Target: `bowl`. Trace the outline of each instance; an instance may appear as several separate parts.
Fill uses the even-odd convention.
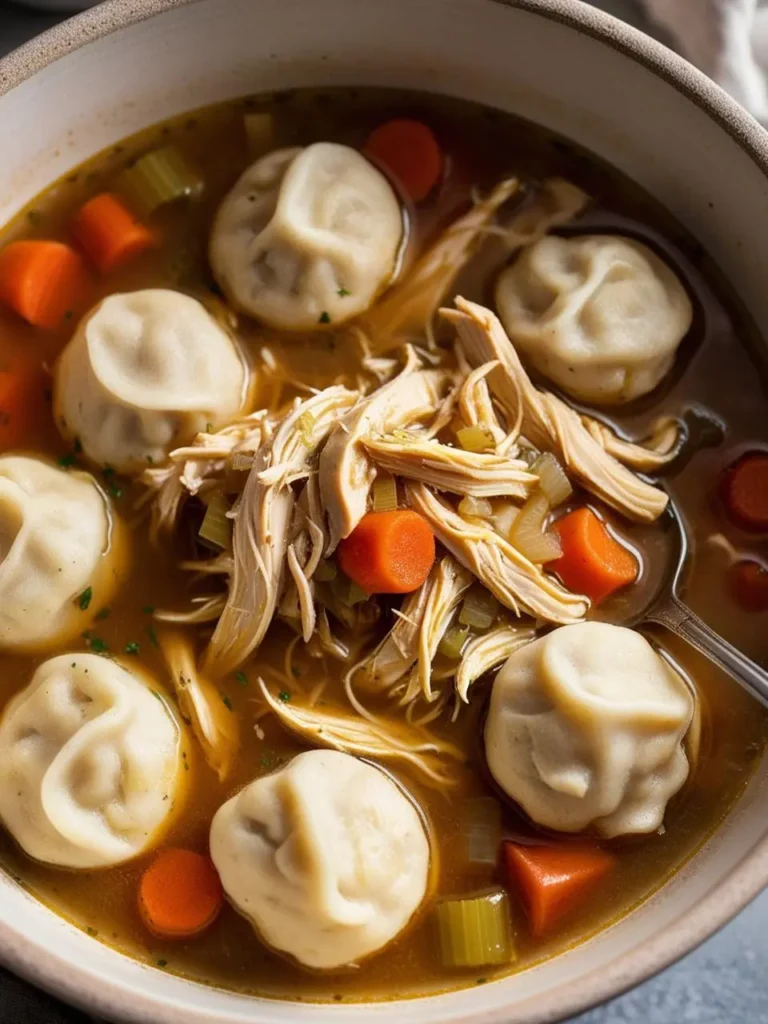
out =
[[[747,312],[758,324],[768,321],[768,298],[763,269],[768,263],[768,136],[739,106],[678,56],[629,27],[574,0],[290,0],[112,0],[46,33],[0,62],[0,136],[7,141],[0,164],[0,223],[71,166],[144,126],[185,110],[243,94],[287,86],[355,84],[423,88],[509,110],[571,137],[637,181],[671,210],[719,264]],[[0,959],[14,971],[67,1000],[109,1020],[166,1024],[435,1024],[529,1024],[560,1019],[619,993],[685,954],[741,909],[768,881],[768,763],[762,764],[737,806],[713,838],[656,896],[606,931],[560,957],[499,982],[415,1001],[397,1001],[373,1005],[306,1005],[255,999],[202,986],[136,963],[83,934],[32,899],[8,877],[0,877]]]

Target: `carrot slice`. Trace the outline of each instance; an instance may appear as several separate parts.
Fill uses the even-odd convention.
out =
[[[156,936],[172,938],[194,935],[208,927],[218,915],[223,904],[223,893],[220,879],[210,858],[190,850],[179,848],[167,848],[162,851],[144,872],[139,886],[139,909],[146,926]]]
[[[763,532],[768,531],[768,452],[756,451],[744,454],[732,464],[722,477],[720,484],[720,492],[728,517],[738,526],[748,531]]]
[[[551,846],[524,846],[511,842],[504,842],[504,856],[511,882],[517,885],[528,919],[531,932],[534,937],[550,934],[565,917],[585,903],[600,881],[615,868],[617,862],[614,856],[596,846],[571,845]]]
[[[395,119],[381,125],[372,132],[366,143],[364,151],[382,165],[410,198],[415,202],[420,202],[432,191],[442,174],[443,158],[440,147],[431,129],[420,121],[405,119]]]
[[[569,590],[587,595],[595,605],[599,603],[616,590],[635,581],[639,570],[636,558],[611,535],[603,521],[589,508],[581,507],[563,516],[553,524],[560,538],[562,551],[561,557],[549,563],[548,567],[556,572]]]
[[[72,224],[74,238],[90,260],[103,275],[109,273],[155,244],[154,234],[138,221],[118,197],[110,193],[102,193],[89,200],[81,207]]]
[[[68,312],[82,303],[87,288],[87,274],[81,257],[74,249],[61,242],[38,240],[19,240],[9,244],[0,251],[0,300],[33,326],[52,329],[60,325]]]
[[[408,593],[417,589],[426,579],[435,560],[435,541],[433,532],[424,518],[413,510],[402,509],[390,511],[368,513],[353,531],[339,546],[338,560],[342,571],[355,583],[368,593]]]
[[[45,391],[48,378],[41,366],[25,365],[16,365],[7,367],[0,367],[0,451],[6,451],[20,446],[28,432],[45,412]]]
[[[731,566],[728,572],[728,583],[731,594],[738,605],[746,611],[751,612],[761,612],[768,611],[768,568],[756,560],[744,559]]]

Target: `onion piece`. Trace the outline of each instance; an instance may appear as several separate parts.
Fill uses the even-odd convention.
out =
[[[553,531],[545,531],[545,523],[550,510],[549,504],[543,493],[537,490],[528,500],[522,508],[515,522],[508,540],[518,551],[532,562],[538,564],[545,563],[559,557],[562,553],[558,535]]]
[[[398,497],[396,480],[391,474],[383,473],[379,473],[374,482],[372,491],[373,505],[373,511],[378,512],[392,511],[398,508]]]
[[[493,511],[491,503],[487,498],[480,498],[467,495],[463,497],[458,506],[458,513],[463,516],[482,518],[486,519],[491,516]]]
[[[543,452],[535,461],[530,470],[539,477],[539,487],[549,503],[550,509],[558,506],[573,493],[573,488],[562,466],[555,456],[548,452]]]
[[[491,517],[491,523],[496,533],[508,540],[521,509],[511,503],[506,505],[496,512]]]
[[[195,198],[202,193],[204,186],[203,178],[189,164],[181,152],[175,146],[170,145],[145,154],[119,176],[116,184],[119,191],[139,215],[149,216],[160,207],[183,198]]]
[[[499,801],[491,797],[476,797],[467,801],[464,822],[464,833],[466,841],[466,851],[467,861],[471,864],[495,866],[498,860],[502,831],[502,811]]]
[[[494,622],[498,613],[499,604],[496,598],[485,588],[479,585],[473,587],[464,599],[459,616],[459,623],[480,630],[488,629]]]
[[[493,435],[488,429],[478,425],[472,426],[464,427],[456,432],[456,437],[462,449],[467,451],[479,453],[491,449],[495,449],[495,443]]]
[[[511,933],[509,902],[507,894],[504,890],[491,890],[469,898],[455,899],[444,899],[437,904],[434,915],[439,953],[443,966],[453,968],[509,963],[515,959]]]
[[[231,547],[232,533],[232,521],[228,517],[229,506],[222,494],[218,491],[214,491],[211,495],[204,518],[199,530],[199,538],[208,546],[218,550],[223,550]]]

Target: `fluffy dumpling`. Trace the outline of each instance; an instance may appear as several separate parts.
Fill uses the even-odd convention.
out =
[[[646,246],[634,240],[612,235],[586,235],[567,238],[547,236],[529,247],[499,277],[496,289],[496,302],[500,318],[514,344],[536,369],[573,397],[586,402],[607,403],[629,402],[653,390],[670,369],[678,346],[691,326],[692,308],[688,295],[674,272]]]
[[[494,681],[485,731],[485,749],[489,768],[498,785],[539,825],[567,833],[593,827],[605,836],[652,832],[661,825],[668,800],[684,785],[690,768],[682,745],[694,712],[694,699],[685,681],[638,632],[615,625],[588,622],[559,628],[512,654]]]
[[[10,701],[0,721],[0,820],[31,858],[58,866],[83,869],[116,865],[137,855],[152,845],[160,829],[180,799],[181,769],[180,730],[164,701],[149,689],[148,682],[134,668],[128,669],[116,661],[92,654],[70,653],[43,662],[27,687]]]
[[[430,869],[430,846],[421,817],[404,792],[381,770],[348,754],[322,749],[301,753],[276,773],[256,780],[220,808],[212,822],[209,847],[227,895],[269,944],[313,969],[330,969],[353,963],[385,946],[404,928],[426,895]]]
[[[32,648],[62,642],[83,631],[94,615],[110,599],[120,573],[126,570],[122,527],[112,515],[106,498],[89,474],[56,468],[37,458],[4,455],[0,459],[0,649]],[[76,600],[90,588],[83,601]]]
[[[236,308],[271,325],[290,330],[311,328],[321,323],[340,323],[366,310],[395,275],[403,234],[403,217],[397,198],[384,176],[356,150],[334,143],[316,143],[304,149],[283,149],[263,157],[247,169],[223,201],[216,216],[210,243],[210,260],[213,272],[225,295]]]
[[[222,426],[240,413],[247,398],[248,376],[246,364],[232,339],[197,300],[170,289],[151,289],[108,296],[84,317],[57,363],[53,404],[57,422],[65,438],[78,439],[86,455],[94,462],[124,472],[134,472],[163,461],[172,448],[191,441],[197,432]]]

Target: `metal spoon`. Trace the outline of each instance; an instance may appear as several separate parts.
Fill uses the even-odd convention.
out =
[[[650,623],[661,625],[683,640],[728,674],[762,704],[768,708],[768,672],[727,642],[714,631],[685,604],[680,595],[690,558],[690,547],[684,519],[671,498],[665,514],[668,520],[667,525],[677,542],[677,560],[667,579],[667,583],[656,596],[650,606],[637,616],[637,624]]]

